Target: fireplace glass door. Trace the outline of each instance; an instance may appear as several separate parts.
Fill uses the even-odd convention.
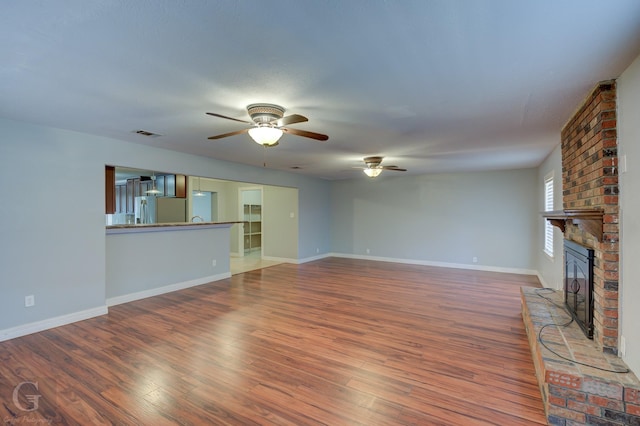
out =
[[[564,289],[566,306],[576,322],[580,325],[586,336],[591,339],[593,338],[593,267],[594,251],[569,240],[565,240],[564,244],[565,264]]]

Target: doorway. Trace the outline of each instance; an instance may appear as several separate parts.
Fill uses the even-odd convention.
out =
[[[261,187],[247,187],[243,188],[239,188],[239,198],[240,204],[239,209],[240,215],[239,220],[243,222],[243,232],[239,235],[240,239],[239,247],[241,248],[240,252],[242,256],[250,256],[262,258],[263,248],[263,192]]]
[[[267,260],[263,259],[264,249],[264,238],[263,238],[265,227],[263,226],[265,215],[263,203],[263,187],[244,187],[239,189],[239,220],[243,221],[242,230],[239,234],[239,238],[238,242],[240,257],[231,257],[231,262],[230,266],[232,275],[272,266],[283,262],[279,260]]]
[[[193,176],[189,180],[190,188],[208,194],[203,197],[197,196],[195,192],[189,191],[190,201],[188,205],[188,219],[195,216],[206,218],[210,211],[212,222],[241,222],[231,226],[230,231],[229,248],[232,274],[260,268],[283,262],[294,262],[298,257],[298,188],[287,187],[223,180]],[[245,203],[249,206],[247,210],[248,219],[245,219]]]

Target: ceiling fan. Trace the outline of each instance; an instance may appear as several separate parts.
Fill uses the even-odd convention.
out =
[[[357,167],[362,169],[367,176],[373,178],[377,177],[384,170],[401,171],[403,172],[408,170],[397,166],[382,166],[381,164],[384,157],[378,156],[370,156],[363,159],[367,167]]]
[[[252,125],[251,127],[236,131],[209,137],[208,139],[213,140],[219,139],[243,133],[249,133],[250,137],[257,143],[266,147],[270,147],[278,145],[280,137],[285,133],[310,138],[320,141],[324,141],[328,140],[328,136],[323,134],[286,127],[284,127],[289,125],[309,121],[305,116],[295,114],[284,116],[285,109],[279,105],[258,103],[247,106],[247,111],[252,121],[248,121],[234,118],[215,113],[208,112],[205,114],[217,117],[235,121]]]

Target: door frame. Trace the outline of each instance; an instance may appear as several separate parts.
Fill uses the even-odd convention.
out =
[[[265,233],[264,220],[265,213],[264,208],[264,192],[262,186],[247,186],[238,188],[238,221],[244,221],[244,206],[243,193],[250,191],[259,191],[260,195],[261,215],[262,215],[261,224],[261,235],[260,258],[262,258],[264,254],[264,240],[265,242],[264,233]],[[244,242],[244,230],[245,224],[243,222],[238,237],[238,249],[240,257],[244,257],[245,253]]]

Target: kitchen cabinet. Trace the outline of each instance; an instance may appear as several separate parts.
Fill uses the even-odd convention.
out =
[[[126,183],[115,184],[115,170],[113,175],[113,179],[110,178],[108,167],[105,172],[106,180],[106,214],[115,213],[134,214],[135,206],[135,197],[147,195],[147,191],[153,190],[153,180],[146,176],[126,179]],[[165,175],[155,175],[156,183],[156,187],[159,192],[156,196],[161,197],[165,197],[186,198],[187,189],[186,184],[186,175],[181,175],[167,174]]]
[[[115,213],[126,213],[127,199],[126,184],[120,184],[115,186],[116,202],[116,209]]]
[[[175,197],[180,198],[186,198],[187,196],[187,179],[185,175],[175,175]]]
[[[164,195],[167,196],[175,196],[175,184],[176,182],[175,175],[165,175],[164,178]]]
[[[187,191],[186,184],[186,175],[163,175],[164,180],[163,184],[164,190],[164,196],[167,196],[179,198],[186,198]]]
[[[139,191],[139,195],[143,196],[148,195],[146,191],[150,191],[153,187],[153,181],[149,180],[150,181],[143,181],[141,180],[138,184]]]
[[[158,190],[160,194],[165,195],[165,176],[163,175],[160,175],[156,176],[156,187]]]
[[[115,182],[115,167],[111,166],[105,166],[105,208],[106,214],[112,214],[116,212],[116,205]]]
[[[261,232],[262,218],[261,205],[249,204],[244,204],[243,210],[244,218],[244,250],[249,251],[261,248],[262,233]]]
[[[126,184],[126,203],[125,207],[126,209],[125,213],[132,214],[134,213],[134,180],[132,179],[127,179]]]
[[[134,178],[133,181],[133,191],[134,197],[135,197],[143,195],[145,194],[141,193],[140,182],[140,178]]]

